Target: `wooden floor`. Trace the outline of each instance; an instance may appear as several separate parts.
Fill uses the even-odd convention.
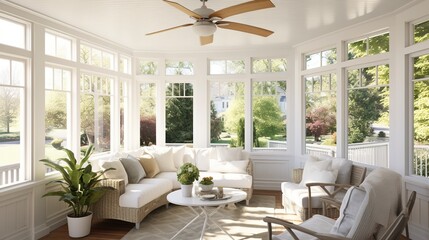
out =
[[[120,239],[128,233],[136,224],[121,221],[113,220],[103,220],[99,222],[94,222],[91,229],[91,233],[89,236],[79,239],[92,240],[109,240]],[[68,236],[68,232],[67,225],[64,225],[59,228],[53,231],[48,235],[40,239],[43,240],[54,240],[73,239]],[[254,190],[253,195],[268,195],[276,197],[276,208],[282,208],[281,203],[281,191],[276,191]]]

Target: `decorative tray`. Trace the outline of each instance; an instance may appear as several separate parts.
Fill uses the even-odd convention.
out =
[[[223,197],[220,197],[216,194],[200,194],[199,197],[201,200],[208,201],[213,201],[224,200],[228,199],[232,197],[232,195],[226,194],[223,195]]]

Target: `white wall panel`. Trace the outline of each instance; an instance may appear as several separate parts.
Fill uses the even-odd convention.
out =
[[[294,165],[290,158],[284,155],[280,156],[259,155],[255,156],[251,156],[253,163],[253,167],[254,171],[253,173],[254,185],[254,189],[267,190],[280,190],[280,186],[281,182],[287,181],[291,179],[291,175],[292,169]]]
[[[27,191],[18,192],[0,197],[0,239],[29,239],[31,235],[32,199],[32,193],[31,189]]]
[[[429,185],[416,179],[413,177],[406,177],[405,187],[406,189],[406,193],[407,199],[411,191],[416,191],[417,193],[415,204],[413,209],[409,223],[410,234],[412,239],[420,240],[429,239]]]

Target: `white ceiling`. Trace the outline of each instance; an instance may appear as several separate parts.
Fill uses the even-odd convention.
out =
[[[193,32],[191,27],[182,28],[150,36],[144,35],[147,33],[175,26],[194,22],[189,17],[161,0],[7,0],[9,1],[69,24],[137,51],[208,51],[242,49],[252,49],[264,46],[292,46],[299,43],[353,24],[386,14],[415,1],[412,0],[272,0],[276,7],[242,14],[230,17],[225,20],[243,23],[269,29],[276,32],[267,38],[225,29],[218,29],[214,36],[214,44],[199,46],[199,39]],[[207,6],[215,10],[242,3],[247,0],[208,0]],[[192,10],[200,7],[202,3],[198,0],[173,0]]]

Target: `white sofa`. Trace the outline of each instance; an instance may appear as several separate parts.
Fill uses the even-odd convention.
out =
[[[177,147],[158,147],[154,146],[142,148],[136,151],[125,153],[117,153],[112,156],[95,159],[91,161],[95,169],[112,167],[117,170],[106,172],[106,179],[102,184],[107,186],[111,186],[116,189],[109,192],[99,201],[94,205],[92,209],[96,218],[116,219],[135,223],[137,228],[146,215],[156,208],[168,204],[165,196],[173,190],[180,188],[180,184],[177,180],[177,170],[184,162],[190,162],[196,165],[200,171],[200,178],[212,175],[215,186],[238,188],[247,192],[246,204],[248,204],[252,196],[253,189],[252,164],[248,153],[240,148],[192,148],[183,146]]]

